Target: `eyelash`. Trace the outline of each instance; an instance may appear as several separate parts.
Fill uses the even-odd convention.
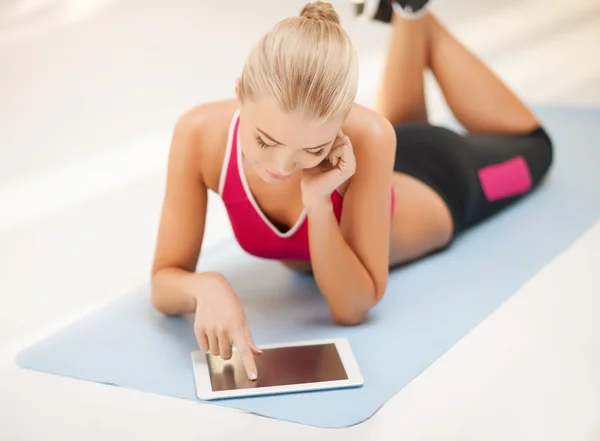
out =
[[[314,156],[322,156],[323,152],[324,154],[324,149],[322,148],[317,151],[313,152],[309,151],[306,152]]]
[[[270,145],[265,143],[260,136],[256,136],[256,138],[255,138],[257,142],[261,148],[266,148],[275,147],[274,145]],[[324,153],[324,149],[322,148],[317,151],[314,151],[314,152],[306,150],[306,152],[314,156],[320,156]]]
[[[265,148],[274,147],[273,145],[269,145],[264,142],[260,136],[256,136],[256,138],[255,138],[257,142],[261,148]]]

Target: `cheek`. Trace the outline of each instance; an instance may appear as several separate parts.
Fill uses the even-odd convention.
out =
[[[302,160],[297,163],[303,168],[313,168],[319,165],[323,162],[326,162],[330,149],[327,149],[322,155],[318,156],[312,155],[307,153],[303,153]]]
[[[276,160],[274,156],[273,149],[266,149],[258,146],[253,149],[253,154],[252,159],[254,163],[264,165],[276,162]]]
[[[260,162],[264,161],[265,154],[266,150],[259,147],[256,143],[254,139],[249,138],[243,141],[241,147],[243,155],[245,156],[248,161],[252,163],[256,162]]]
[[[317,166],[326,159],[326,156],[321,156],[317,157],[312,155],[304,154],[302,159],[298,161],[298,165],[302,168],[306,169],[313,168]]]

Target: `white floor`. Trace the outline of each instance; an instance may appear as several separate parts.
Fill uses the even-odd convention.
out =
[[[505,440],[600,440],[600,327],[595,319],[600,308],[600,222],[523,287],[514,297],[384,406],[371,420],[352,428],[330,431],[280,422],[232,410],[18,370],[11,361],[18,349],[147,281],[164,183],[164,162],[173,122],[184,109],[199,101],[228,96],[247,49],[268,25],[299,10],[303,1],[219,2],[116,2],[109,0],[11,0],[0,4],[0,306],[0,440],[74,439],[173,439],[312,439]],[[527,102],[600,106],[600,1],[527,0],[498,2],[487,0],[437,0],[434,9],[473,50],[486,60]],[[353,21],[347,0],[334,1],[363,61],[360,101],[369,105],[375,89],[388,27]],[[220,201],[212,198],[206,246],[213,246],[231,234]],[[433,120],[443,120],[448,112],[433,83],[427,85]]]

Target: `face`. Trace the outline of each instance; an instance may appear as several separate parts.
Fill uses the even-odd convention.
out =
[[[247,162],[264,181],[271,183],[283,182],[299,171],[315,167],[327,158],[343,121],[330,122],[317,127],[313,125],[298,113],[285,113],[271,103],[263,102],[246,102],[240,108],[240,125],[238,133],[241,148]]]

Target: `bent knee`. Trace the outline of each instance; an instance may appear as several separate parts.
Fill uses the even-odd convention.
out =
[[[554,158],[554,148],[553,143],[549,135],[544,128],[540,126],[528,135],[530,137],[535,139],[535,146],[528,164],[535,184],[542,180],[552,166]]]

